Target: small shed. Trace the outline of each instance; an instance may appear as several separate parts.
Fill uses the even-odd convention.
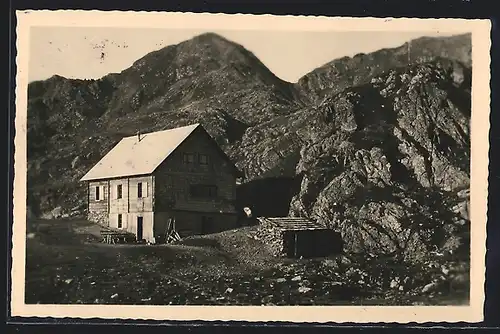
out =
[[[267,218],[259,217],[258,220],[260,224],[259,228],[260,232],[260,239],[271,248],[272,253],[277,256],[296,257],[321,257],[341,253],[342,251],[342,241],[340,233],[318,223],[303,217],[279,217]]]

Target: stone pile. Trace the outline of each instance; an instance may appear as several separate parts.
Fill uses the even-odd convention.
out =
[[[269,250],[272,255],[277,256],[282,256],[284,248],[283,239],[283,232],[277,226],[266,220],[258,217],[259,225],[255,237],[263,242],[263,243]]]

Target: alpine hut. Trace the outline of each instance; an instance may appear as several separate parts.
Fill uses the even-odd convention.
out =
[[[166,230],[171,227],[174,220],[176,230],[180,236],[212,233],[236,227],[238,219],[235,207],[236,179],[241,176],[239,171],[215,141],[199,123],[162,131],[140,134],[124,138],[114,147],[92,168],[80,179],[88,183],[88,220],[134,234],[138,240],[154,243],[161,242]]]

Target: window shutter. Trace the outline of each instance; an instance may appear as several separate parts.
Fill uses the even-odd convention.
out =
[[[117,186],[114,186],[110,185],[110,198],[113,199],[117,199],[117,194],[116,196],[117,192],[115,191],[116,187]]]
[[[145,192],[145,197],[149,197],[149,182],[145,182],[145,190],[144,188]]]

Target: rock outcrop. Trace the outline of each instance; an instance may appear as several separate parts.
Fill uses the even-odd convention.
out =
[[[301,151],[301,157],[297,166],[297,174],[303,174],[301,190],[292,201],[290,213],[296,215],[307,215],[331,225],[343,231],[344,238],[351,251],[417,256],[437,247],[441,249],[448,240],[444,235],[463,216],[467,206],[462,193],[469,187],[470,135],[470,69],[455,61],[437,59],[431,62],[390,71],[382,76],[374,77],[372,82],[325,98],[315,111],[318,126]],[[457,71],[463,75],[459,83],[455,79]]]

